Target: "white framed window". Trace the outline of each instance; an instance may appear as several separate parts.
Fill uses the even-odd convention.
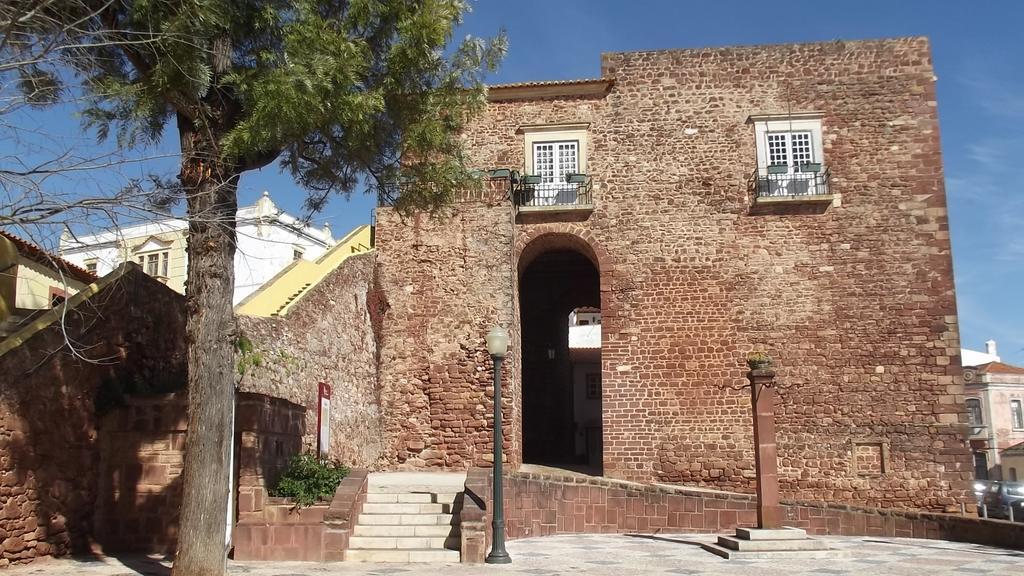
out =
[[[982,426],[984,422],[982,414],[981,399],[973,398],[968,398],[966,401],[966,406],[968,414],[968,420],[970,425],[975,426]]]
[[[579,152],[580,148],[579,141],[574,140],[533,142],[533,163],[534,175],[541,177],[541,184],[535,186],[534,198],[537,204],[545,205],[556,203],[559,191],[566,189],[565,178],[567,174],[578,173],[580,164]]]
[[[165,278],[169,277],[169,251],[156,252],[137,255],[137,261],[139,264],[148,275],[161,278]]]
[[[588,123],[573,123],[571,124],[522,125],[516,130],[524,135],[524,174],[540,178],[540,184],[533,184],[530,194],[530,205],[549,206],[559,204],[574,204],[577,200],[578,185],[573,185],[566,182],[565,175],[573,173],[587,174]]]
[[[98,262],[97,259],[89,259],[84,262],[84,266],[87,271],[96,274],[97,272],[97,266]]]
[[[1024,406],[1022,406],[1022,401],[1016,399],[1010,401],[1010,405],[1012,425],[1014,430],[1024,430]]]
[[[782,115],[751,116],[750,121],[754,123],[757,155],[757,168],[759,184],[759,195],[778,196],[795,196],[828,194],[822,175],[824,169],[821,120],[819,113],[795,114],[791,117]]]

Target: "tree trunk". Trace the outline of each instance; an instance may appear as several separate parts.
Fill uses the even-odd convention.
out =
[[[187,284],[188,424],[185,446],[182,494],[177,550],[172,572],[173,576],[223,576],[226,565],[225,539],[230,487],[230,452],[233,439],[234,379],[234,344],[236,333],[233,306],[238,167],[222,160],[218,150],[219,134],[212,134],[208,127],[201,130],[179,115],[178,123],[182,149],[181,179],[186,191],[189,223]]]

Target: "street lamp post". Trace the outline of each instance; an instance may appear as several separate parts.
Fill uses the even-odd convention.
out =
[[[486,336],[487,349],[493,361],[494,377],[494,388],[493,409],[494,429],[493,445],[492,542],[491,550],[485,559],[486,564],[504,564],[511,563],[511,559],[505,548],[505,530],[503,496],[502,455],[502,446],[503,442],[501,408],[501,366],[508,347],[508,332],[500,326],[494,326]]]

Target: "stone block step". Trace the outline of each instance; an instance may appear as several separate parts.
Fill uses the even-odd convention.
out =
[[[734,550],[710,543],[702,543],[702,548],[725,559],[825,559],[844,558],[850,555],[849,551],[832,549],[814,550],[788,550],[766,551],[748,551]]]
[[[380,492],[376,493],[366,493],[366,503],[435,503],[453,505],[457,495],[453,493],[445,493],[439,494],[423,492],[401,493],[393,493]]]
[[[446,514],[451,512],[451,504],[427,503],[380,503],[368,502],[363,505],[362,510],[363,514]]]
[[[737,528],[736,529],[736,537],[745,540],[802,540],[807,538],[806,530],[797,528],[785,527],[780,529]]]
[[[405,563],[435,562],[456,563],[460,562],[460,552],[455,550],[434,550],[428,549],[390,550],[349,549],[345,553],[345,560],[354,562]]]
[[[356,525],[451,525],[453,520],[451,514],[428,514],[424,513],[418,514],[370,514],[364,513],[359,515]]]
[[[352,536],[349,541],[349,549],[445,549],[447,544],[457,545],[459,538],[437,537],[386,537],[364,536]]]
[[[425,492],[439,494],[449,494],[463,491],[466,473],[404,472],[387,472],[385,473],[371,473],[368,478],[367,493],[400,493]]]
[[[806,538],[802,539],[764,540],[747,540],[730,536],[718,536],[717,545],[731,550],[757,552],[786,551],[807,551],[828,550],[828,544],[824,541]]]
[[[353,536],[370,536],[403,537],[413,536],[424,537],[456,537],[460,535],[460,530],[458,526],[444,525],[361,525],[357,524],[354,528]]]

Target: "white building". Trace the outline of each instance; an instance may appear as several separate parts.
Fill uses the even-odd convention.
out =
[[[984,352],[976,351],[965,348],[961,348],[961,365],[965,367],[970,366],[977,366],[992,362],[1000,362],[1001,360],[997,353],[996,341],[992,340],[985,341],[986,351]]]
[[[266,191],[262,196],[253,206],[239,208],[236,215],[237,245],[235,257],[235,280],[234,303],[238,303],[273,277],[295,259],[315,260],[335,243],[328,225],[320,229],[307,225],[277,208]],[[61,256],[70,262],[102,276],[126,260],[138,262],[148,274],[158,278],[177,291],[184,293],[187,267],[186,241],[188,225],[185,219],[169,218],[164,220],[140,224],[88,236],[74,236],[66,232],[61,239]]]

